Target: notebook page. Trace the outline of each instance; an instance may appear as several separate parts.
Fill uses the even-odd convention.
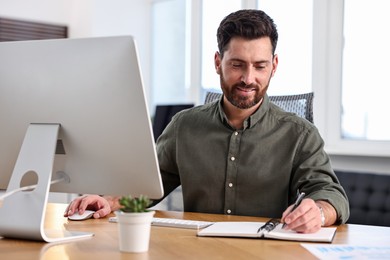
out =
[[[258,229],[266,223],[264,222],[216,222],[208,227],[199,231],[197,236],[212,236],[235,237],[263,237],[263,232],[258,233]]]
[[[285,240],[305,241],[316,242],[330,242],[332,241],[335,234],[337,228],[335,227],[329,227],[321,228],[318,232],[314,233],[305,234],[296,232],[291,230],[286,230],[282,229],[282,224],[276,226],[275,229],[268,233],[264,234],[264,237]]]

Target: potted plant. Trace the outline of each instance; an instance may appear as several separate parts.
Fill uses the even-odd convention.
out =
[[[138,198],[130,196],[122,196],[119,201],[121,209],[115,212],[118,220],[119,242],[119,249],[123,252],[128,252],[139,253],[148,251],[149,247],[150,233],[152,219],[156,211],[148,211],[147,207],[152,203],[147,196],[140,195]]]

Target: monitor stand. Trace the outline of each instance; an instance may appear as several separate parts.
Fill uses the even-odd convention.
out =
[[[28,128],[7,189],[7,193],[20,188],[21,182],[24,175],[32,172],[36,174],[38,178],[36,188],[30,191],[24,191],[13,194],[5,199],[0,210],[0,236],[8,238],[13,238],[33,240],[49,242],[59,242],[91,237],[93,233],[67,231],[68,230],[50,230],[44,228],[46,208],[50,186],[57,141],[60,125],[58,124],[30,124]]]

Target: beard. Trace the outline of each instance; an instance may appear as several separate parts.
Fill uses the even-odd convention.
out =
[[[269,84],[269,80],[265,88],[261,89],[261,87],[257,84],[253,84],[247,85],[243,82],[242,82],[229,86],[224,79],[223,75],[221,73],[220,78],[221,87],[224,94],[228,101],[234,106],[240,109],[247,109],[252,107],[258,104],[263,98],[265,94]],[[250,95],[245,96],[240,94],[239,89],[250,89],[255,91],[255,95]]]

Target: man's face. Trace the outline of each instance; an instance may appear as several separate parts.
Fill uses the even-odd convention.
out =
[[[241,38],[232,38],[225,53],[221,61],[221,55],[217,52],[215,56],[215,67],[217,72],[220,76],[221,87],[224,94],[228,101],[236,107],[242,109],[247,109],[253,107],[261,101],[267,90],[271,78],[274,74],[278,63],[278,56],[272,54],[272,46],[269,37],[265,37],[253,40],[249,40]]]

